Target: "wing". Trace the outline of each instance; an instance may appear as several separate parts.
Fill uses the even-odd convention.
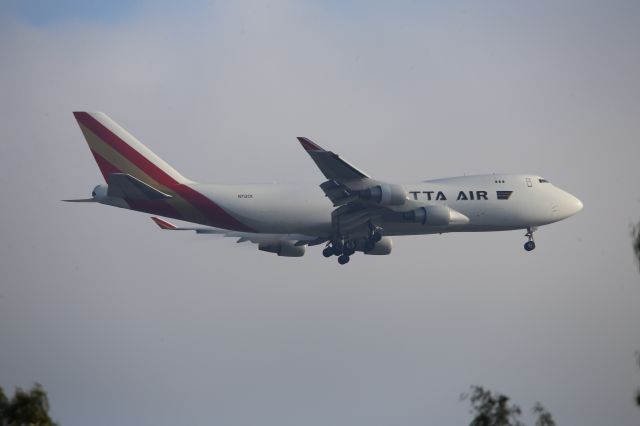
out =
[[[381,218],[398,209],[403,210],[407,209],[407,204],[413,204],[402,187],[377,181],[343,159],[338,155],[321,147],[306,137],[298,137],[299,142],[328,180],[322,183],[320,187],[336,208],[332,214],[332,221],[335,228],[339,227],[341,230],[354,229],[377,218]]]
[[[344,205],[359,200],[358,191],[368,186],[374,186],[376,182],[366,174],[332,152],[324,149],[306,137],[297,137],[299,142],[315,163],[323,174],[328,180],[322,183],[320,186],[324,193],[332,202],[336,206]]]
[[[372,228],[379,227],[385,222],[420,222],[424,224],[434,220],[427,217],[437,217],[436,210],[442,210],[440,216],[448,217],[447,221],[462,220],[469,219],[448,207],[430,206],[423,202],[410,199],[403,186],[378,181],[370,177],[332,152],[324,149],[307,138],[298,137],[299,142],[328,180],[322,183],[320,187],[336,208],[332,213],[332,223],[335,233],[339,235],[349,234],[368,234]]]
[[[356,168],[341,158],[336,154],[330,151],[325,150],[307,138],[298,136],[298,140],[310,156],[327,179],[331,180],[335,179],[344,180],[356,180],[368,178],[366,174]]]
[[[162,230],[187,231],[193,231],[199,234],[220,235],[220,236],[236,238],[238,243],[249,241],[258,245],[259,250],[275,253],[280,256],[297,257],[304,255],[306,245],[311,246],[321,244],[327,241],[327,237],[322,237],[297,234],[276,234],[256,233],[232,231],[211,227],[178,227],[168,221],[155,217],[150,217]]]

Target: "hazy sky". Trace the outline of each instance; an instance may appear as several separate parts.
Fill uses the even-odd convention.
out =
[[[327,2],[189,2],[178,7],[168,2],[15,1],[0,5],[0,236],[0,385],[6,388],[42,383],[50,395],[53,416],[64,426],[149,424],[284,425],[462,425],[471,419],[458,395],[477,383],[508,394],[527,410],[540,400],[561,425],[638,425],[640,413],[631,400],[640,380],[633,352],[640,349],[640,276],[631,251],[630,224],[640,219],[640,3],[636,1]],[[317,185],[324,179],[294,137],[304,135],[337,152],[376,178],[399,182],[474,173],[503,172],[537,173],[580,198],[586,207],[577,216],[537,231],[535,252],[525,253],[523,231],[397,238],[391,257],[355,256],[347,267],[322,257],[317,247],[300,259],[279,258],[232,240],[162,232],[143,214],[96,205],[67,205],[59,199],[87,196],[102,179],[72,115],[73,110],[103,110],[189,178],[206,182],[300,182]]]

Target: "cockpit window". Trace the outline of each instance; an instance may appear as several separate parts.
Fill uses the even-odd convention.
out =
[[[549,181],[543,178],[540,178],[539,181],[541,183],[549,183]]]

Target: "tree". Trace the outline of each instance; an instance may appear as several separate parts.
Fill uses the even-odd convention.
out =
[[[5,422],[5,412],[9,404],[8,398],[6,396],[2,388],[0,386],[0,426],[4,426]]]
[[[14,396],[9,401],[0,387],[0,426],[54,426],[56,425],[49,416],[49,404],[47,394],[41,385],[36,383],[29,392],[25,391],[20,388],[16,388]]]
[[[640,406],[640,389],[639,387],[636,391],[635,400],[636,403],[639,408]],[[640,351],[636,352],[636,358],[639,368],[640,366]]]
[[[470,413],[475,415],[469,426],[526,426],[519,419],[522,413],[520,406],[510,403],[510,397],[498,393],[494,394],[489,390],[484,389],[483,387],[473,385],[470,394],[461,394],[461,400],[469,400],[471,405]],[[555,422],[549,412],[538,402],[533,406],[532,412],[538,417],[534,426],[555,426]]]
[[[540,402],[537,402],[532,409],[532,411],[537,417],[536,421],[535,426],[555,426],[556,424],[551,415],[541,404]]]

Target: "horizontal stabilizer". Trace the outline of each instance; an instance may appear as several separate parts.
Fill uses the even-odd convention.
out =
[[[70,199],[62,200],[60,201],[69,202],[95,202],[97,201],[93,198],[87,198],[83,199]]]
[[[177,228],[176,226],[169,222],[164,220],[157,217],[151,217],[151,218],[161,229],[170,230],[176,230]]]
[[[147,200],[160,200],[172,198],[172,196],[161,191],[130,175],[121,173],[113,173],[109,175],[107,196],[126,199]]]

